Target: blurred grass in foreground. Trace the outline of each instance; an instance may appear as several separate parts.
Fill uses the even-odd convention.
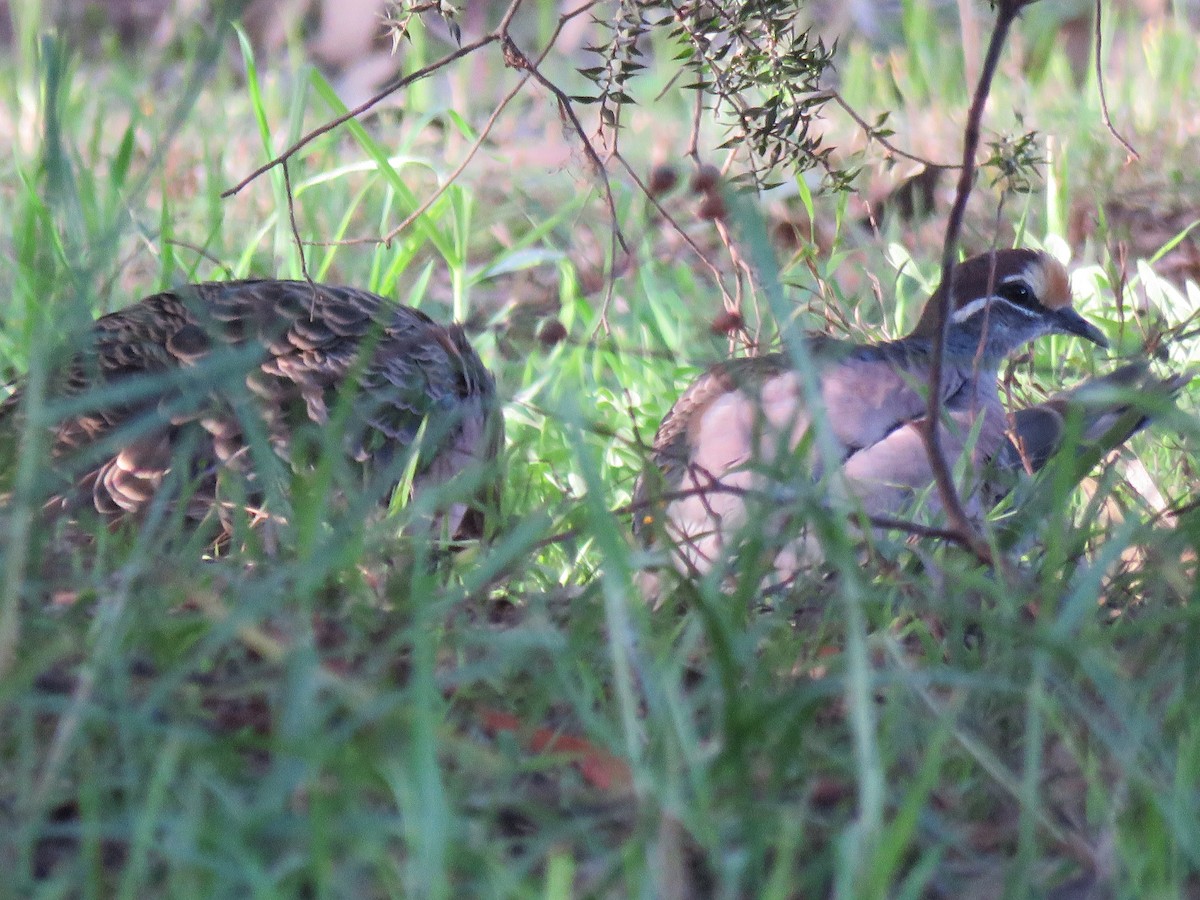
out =
[[[751,572],[730,595],[712,581],[673,585],[656,611],[641,602],[634,578],[650,562],[621,515],[657,420],[698,368],[728,350],[707,328],[720,307],[707,272],[680,250],[646,201],[615,177],[622,228],[636,239],[635,263],[617,281],[604,332],[594,275],[608,241],[604,204],[571,180],[587,171],[576,157],[565,172],[514,163],[526,149],[520,132],[502,132],[461,180],[392,243],[306,246],[308,271],[467,320],[508,401],[504,525],[494,545],[439,555],[401,515],[368,526],[352,510],[265,553],[251,534],[245,551],[210,562],[168,515],[144,530],[99,534],[89,552],[51,552],[54,537],[9,511],[3,520],[4,624],[14,652],[0,688],[0,855],[14,896],[410,895],[1045,896],[1054,885],[1113,885],[1114,896],[1186,896],[1200,885],[1200,723],[1197,719],[1196,510],[1168,516],[1158,507],[1192,499],[1195,415],[1169,418],[1098,474],[1091,495],[1044,484],[1046,516],[1025,537],[1018,584],[1001,584],[954,550],[892,538],[839,560],[781,596],[763,598]],[[226,203],[217,196],[269,154],[342,109],[321,76],[304,65],[212,65],[234,42],[216,33],[179,60],[77,59],[51,39],[0,78],[0,132],[11,152],[0,168],[0,364],[38,384],[94,315],[179,281],[252,274],[301,275],[279,170]],[[1008,198],[1003,228],[1073,256],[1085,307],[1128,352],[1200,309],[1197,287],[1134,264],[1125,307],[1114,313],[1119,229],[1111,202],[1196,210],[1194,33],[1120,22],[1107,88],[1114,114],[1147,159],[1133,168],[1100,127],[1093,84],[1077,87],[1054,49],[1031,81],[1006,63],[988,126],[1044,131],[1049,182],[1027,198]],[[318,243],[383,234],[420,204],[473,140],[473,120],[430,102],[322,136],[290,168],[300,233]],[[846,199],[816,197],[813,218],[835,233],[827,253],[804,246],[780,270],[798,323],[868,337],[910,321],[934,276],[938,226],[886,221],[880,242],[851,225]],[[884,54],[852,44],[839,65],[844,95],[863,112],[894,108],[895,142],[945,161],[957,153],[963,94],[953,42],[931,29],[925,41]],[[688,107],[647,93],[623,149],[649,170],[648,128],[678,156],[690,125]],[[1018,369],[1029,395],[1110,367],[1073,344],[1045,342]],[[32,438],[17,467],[18,503],[34,506],[40,458]],[[673,197],[670,209],[723,260],[710,223],[695,218],[692,197]],[[996,196],[981,184],[970,241],[991,242]],[[296,521],[327,520],[327,496],[296,490]],[[549,316],[565,324],[569,339],[548,347],[534,337]],[[772,227],[803,205],[794,195],[764,204]],[[850,152],[862,136],[830,115],[830,140]],[[513,114],[536,132],[550,105],[529,101]],[[1196,359],[1189,342],[1166,348],[1176,367]],[[1095,225],[1072,233],[1074,208],[1092,209]],[[909,252],[914,260],[902,278],[887,263]],[[862,270],[879,276],[883,305],[875,299]],[[868,154],[867,183],[887,170]],[[765,340],[780,317],[763,315]]]

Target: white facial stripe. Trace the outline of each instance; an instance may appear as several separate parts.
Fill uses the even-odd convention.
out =
[[[1001,303],[1010,309],[1016,310],[1030,319],[1038,319],[1041,313],[1013,303],[1001,297],[981,298],[974,300],[955,311],[951,316],[951,323],[961,323],[973,317],[986,307],[989,302]]]
[[[1038,297],[1046,296],[1048,292],[1047,273],[1044,267],[1036,262],[1030,264],[1020,276],[1031,289]]]

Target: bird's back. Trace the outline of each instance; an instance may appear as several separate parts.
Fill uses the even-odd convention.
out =
[[[57,467],[71,472],[73,485],[58,492],[53,503],[70,509],[90,501],[100,513],[113,519],[141,513],[172,471],[188,483],[190,515],[203,516],[217,501],[218,473],[228,470],[255,480],[255,440],[294,465],[296,434],[307,427],[318,443],[323,427],[337,426],[345,452],[367,478],[375,474],[398,481],[405,458],[420,436],[422,450],[416,476],[445,480],[474,460],[489,461],[498,453],[501,426],[493,379],[458,327],[443,327],[421,312],[359,289],[276,279],[194,284],[158,294],[97,320],[69,365],[51,379],[51,401],[74,402],[75,409],[53,426],[52,451]],[[20,403],[19,389],[6,403],[0,415],[12,419]]]

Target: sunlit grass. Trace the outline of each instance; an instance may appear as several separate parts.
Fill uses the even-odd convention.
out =
[[[663,558],[633,544],[627,505],[657,421],[700,368],[729,350],[708,328],[721,303],[708,273],[617,175],[613,187],[636,263],[617,279],[602,328],[603,289],[590,282],[608,247],[608,211],[579,160],[560,173],[504,167],[520,148],[501,141],[392,243],[331,243],[385,234],[434,192],[475,135],[469,110],[454,118],[416,99],[410,108],[320,137],[289,169],[308,271],[466,321],[507,405],[501,528],[491,543],[448,555],[428,543],[408,510],[386,520],[330,501],[327,481],[291,485],[296,529],[281,528],[271,554],[260,531],[238,531],[238,550],[215,558],[165,510],[144,528],[97,534],[94,549],[72,552],[32,520],[23,538],[10,510],[1,521],[15,654],[0,686],[0,854],[17,895],[657,895],[678,891],[746,896],[1023,896],[1098,873],[1125,896],[1181,896],[1200,872],[1194,670],[1196,512],[1161,518],[1137,466],[1168,503],[1186,503],[1195,489],[1193,415],[1168,416],[1103,473],[1094,497],[1049,479],[1037,486],[1044,514],[1019,544],[1019,574],[1006,584],[954,550],[888,536],[861,555],[829,515],[830,564],[788,593],[763,597],[758,576],[666,584],[656,609],[641,600],[637,571]],[[56,144],[46,134],[52,43],[0,80],[10,156],[0,168],[0,195],[8,210],[0,234],[0,362],[7,374],[45,380],[91,316],[180,281],[243,275],[302,276],[279,170],[223,202],[221,192],[341,107],[321,76],[297,60],[186,75],[215,48],[196,43],[193,61],[61,58]],[[1047,185],[1027,197],[1006,197],[1001,233],[1070,257],[1082,306],[1125,354],[1138,355],[1155,322],[1185,322],[1200,306],[1195,285],[1162,280],[1149,253],[1130,259],[1127,309],[1114,313],[1116,231],[1101,223],[1077,242],[1068,227],[1075,204],[1096,206],[1095,185],[1170,185],[1170,203],[1195,208],[1200,191],[1188,163],[1200,90],[1189,76],[1195,36],[1124,21],[1108,86],[1115,119],[1151,161],[1134,168],[1100,126],[1094,83],[1078,87],[1056,50],[1029,84],[1006,62],[988,127],[1046,132]],[[823,328],[826,305],[858,340],[903,331],[936,278],[939,225],[886,222],[883,241],[857,228],[852,200],[817,196],[813,216],[837,227],[831,251],[808,262],[776,248],[787,289],[758,299],[767,340],[790,323]],[[912,13],[907,51],[846,47],[841,91],[864,114],[894,108],[895,142],[943,161],[956,157],[964,96],[957,50]],[[1020,369],[1022,395],[1038,396],[1115,365],[1072,342],[1045,342]],[[733,267],[684,189],[665,202],[727,276]],[[993,241],[996,193],[982,183],[967,240],[974,250]],[[657,113],[680,154],[689,124],[688,104],[665,98]],[[18,502],[36,500],[41,459],[35,441],[15,457],[29,475]],[[605,753],[628,768],[604,787],[587,766]],[[537,741],[539,728],[586,742],[585,757]],[[829,135],[849,153],[862,136],[831,113]],[[534,336],[550,316],[566,325],[567,339],[550,347]],[[648,170],[654,150],[629,132],[622,149]],[[765,203],[767,225],[804,204],[794,196]],[[1173,369],[1195,362],[1189,341],[1165,347]],[[884,179],[886,167],[870,154],[864,182]],[[530,102],[519,115],[555,119],[551,107]],[[161,77],[179,78],[171,96],[151,87]],[[495,726],[498,712],[518,717],[516,732]]]

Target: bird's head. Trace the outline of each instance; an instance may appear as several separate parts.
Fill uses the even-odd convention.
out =
[[[952,273],[952,297],[946,352],[949,357],[980,358],[987,364],[996,365],[1028,342],[1044,335],[1056,333],[1079,336],[1102,347],[1108,347],[1108,341],[1100,330],[1074,310],[1068,275],[1063,265],[1047,253],[1025,249],[1005,249],[972,257],[955,266]],[[929,299],[911,336],[932,339],[936,325],[938,303],[945,288],[942,284]]]

